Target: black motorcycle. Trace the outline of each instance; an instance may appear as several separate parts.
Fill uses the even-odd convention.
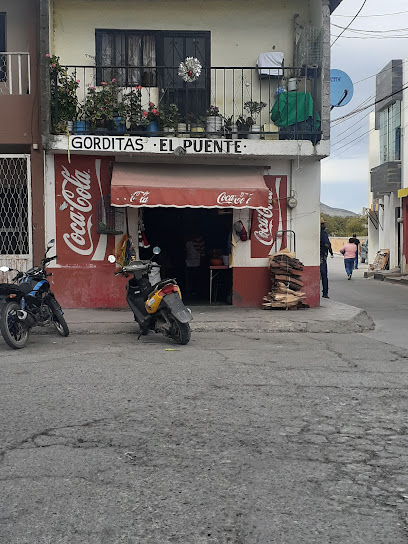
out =
[[[49,250],[53,247],[55,242],[51,240],[48,244],[44,259],[41,262],[41,267],[30,268],[26,273],[4,266],[0,267],[0,271],[5,272],[15,270],[18,274],[8,283],[0,284],[0,331],[6,343],[11,347],[15,349],[23,348],[27,344],[31,328],[35,326],[45,326],[52,323],[60,335],[65,337],[69,336],[69,329],[63,315],[62,309],[51,290],[47,277],[53,274],[46,272],[46,265],[58,256],[46,257]]]
[[[166,279],[151,283],[153,269],[160,269],[160,265],[150,261],[139,261],[135,260],[118,270],[115,275],[121,274],[127,277],[132,276],[127,285],[126,299],[140,328],[139,336],[148,334],[149,330],[156,332],[173,339],[176,343],[184,345],[189,342],[191,335],[189,323],[192,319],[191,311],[183,304],[180,289],[175,279]],[[156,247],[152,250],[155,256],[160,253],[160,248]],[[107,258],[112,263],[116,262],[115,256],[111,255]]]

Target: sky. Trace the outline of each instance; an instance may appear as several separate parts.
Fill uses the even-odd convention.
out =
[[[362,208],[368,205],[369,178],[368,151],[369,112],[373,111],[373,106],[348,120],[335,120],[363,105],[373,104],[375,97],[375,77],[391,60],[408,58],[408,2],[404,0],[359,0],[344,0],[331,16],[331,68],[341,70],[349,75],[353,83],[353,97],[346,106],[333,108],[331,115],[331,155],[321,162],[322,174],[321,201],[329,206],[346,209],[358,213],[362,213]],[[335,40],[344,28],[350,23],[362,6],[361,12],[339,39]],[[365,30],[364,34],[355,30]]]

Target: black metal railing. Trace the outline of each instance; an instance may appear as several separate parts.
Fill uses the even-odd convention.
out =
[[[200,76],[194,81],[184,81],[179,75],[179,67],[159,66],[144,67],[64,66],[64,77],[54,70],[51,76],[51,133],[91,133],[146,135],[155,136],[170,135],[218,138],[281,139],[308,139],[315,143],[321,139],[320,69],[316,67],[289,68],[233,67],[202,68]]]

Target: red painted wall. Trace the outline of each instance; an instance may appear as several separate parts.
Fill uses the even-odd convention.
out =
[[[106,264],[97,263],[95,268],[88,266],[65,266],[61,268],[52,269],[53,276],[50,277],[51,288],[60,304],[63,308],[123,308],[127,307],[126,296],[126,284],[128,280],[120,276],[113,276],[116,269],[114,264]]]
[[[247,267],[233,268],[233,306],[240,307],[260,307],[264,296],[270,289],[270,277],[268,267],[257,268]],[[320,302],[320,266],[304,267],[302,279],[305,285],[303,290],[306,294],[306,298],[305,302],[312,307],[318,307]]]

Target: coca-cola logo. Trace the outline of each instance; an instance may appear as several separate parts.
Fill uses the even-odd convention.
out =
[[[217,200],[217,204],[224,205],[248,205],[254,193],[242,192],[239,194],[230,194],[223,192],[218,195]]]
[[[140,204],[144,204],[148,203],[150,191],[135,191],[130,197],[130,202],[138,201]]]
[[[269,205],[268,208],[257,209],[257,216],[258,228],[254,232],[255,237],[261,244],[269,246],[273,245],[273,236],[272,232],[273,222],[273,209],[272,205]]]
[[[63,239],[69,248],[76,253],[82,255],[88,255],[92,254],[94,248],[91,234],[92,220],[92,196],[90,192],[91,182],[90,172],[75,170],[75,174],[71,176],[69,170],[64,166],[62,166],[62,174],[63,178],[62,187],[62,195],[64,199],[64,203],[60,206],[60,211],[68,207],[71,221],[70,226],[71,232],[63,233]]]

